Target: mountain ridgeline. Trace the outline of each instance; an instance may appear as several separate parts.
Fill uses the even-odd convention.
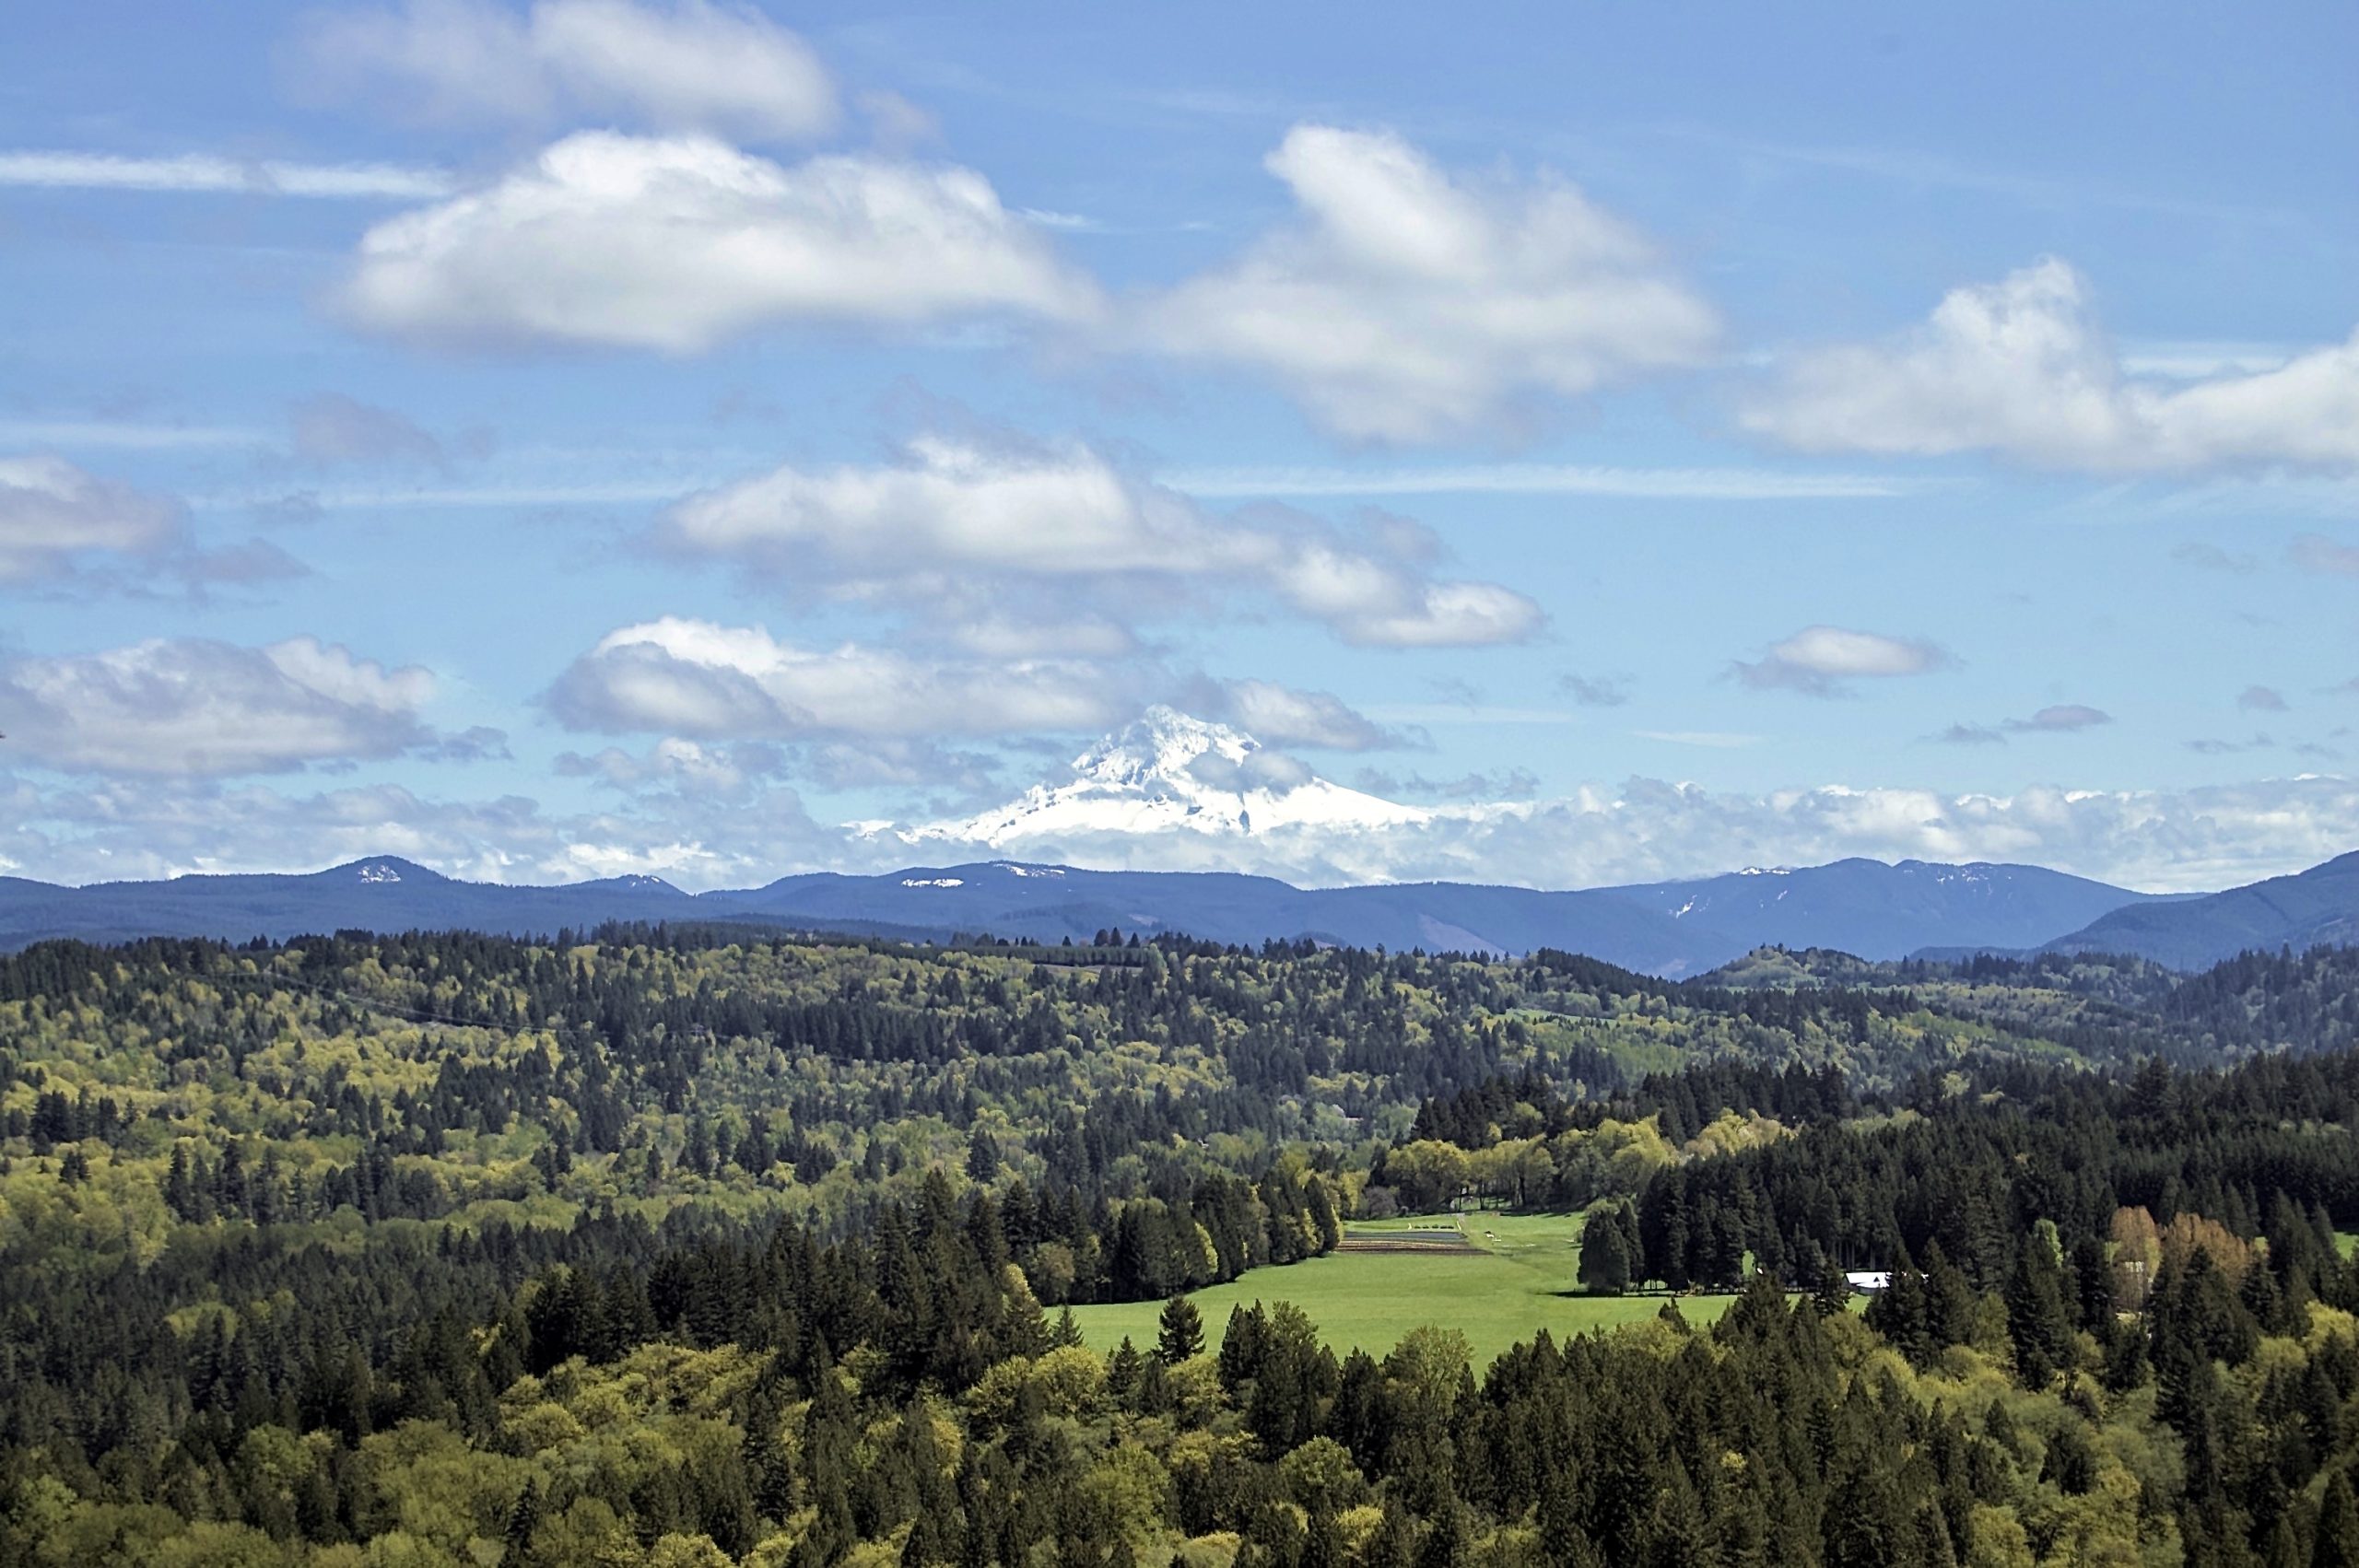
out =
[[[2354,851],[2294,875],[2274,878],[2187,902],[2119,907],[2078,931],[2045,944],[2049,951],[2071,953],[2112,952],[2136,954],[2178,968],[2200,968],[2242,951],[2359,944],[2359,853]]]
[[[1991,952],[2118,953],[2194,969],[2248,951],[2349,942],[2359,935],[2359,853],[2301,873],[2205,896],[2153,896],[2033,866],[1848,860],[1813,868],[1756,869],[1700,880],[1572,891],[1441,883],[1303,889],[1272,878],[1223,873],[1101,871],[1008,860],[906,869],[878,875],[799,874],[757,888],[688,894],[655,877],[627,876],[552,887],[465,883],[397,858],[378,856],[308,875],[196,876],[73,887],[0,878],[0,947],[61,937],[115,942],[153,935],[281,938],[335,930],[468,930],[516,936],[588,930],[611,921],[687,921],[932,941],[985,933],[1048,942],[1087,942],[1108,929],[1250,945],[1273,941],[1511,956],[1554,947],[1649,974],[1694,977],[1763,946],[1843,951],[1872,961]]]

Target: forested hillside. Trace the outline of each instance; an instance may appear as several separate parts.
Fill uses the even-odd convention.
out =
[[[2359,1223],[2359,962],[2349,951],[2241,959],[2199,977],[2093,957],[1887,965],[1778,952],[1682,986],[1553,952],[1513,963],[1281,945],[1252,952],[1101,932],[1090,946],[805,944],[723,930],[614,928],[543,943],[465,935],[42,945],[0,962],[0,1561],[69,1563],[1690,1563],[2341,1562],[2359,1560],[2359,1284],[2337,1241]],[[1370,1217],[1484,1203],[1590,1214],[1579,1275],[1589,1289],[1743,1292],[1708,1330],[1677,1308],[1617,1333],[1531,1343],[1482,1368],[1445,1327],[1387,1344],[1330,1346],[1286,1298],[1289,1271]],[[1159,1299],[1244,1275],[1267,1305],[1220,1324],[1173,1305],[1156,1344],[1083,1345],[1066,1305]],[[1895,1271],[1862,1318],[1844,1301],[1843,1269]]]

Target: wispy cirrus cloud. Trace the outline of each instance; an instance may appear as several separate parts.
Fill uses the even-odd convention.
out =
[[[290,493],[287,486],[235,487],[190,497],[190,507],[200,511],[235,511],[292,505],[302,512],[426,509],[463,510],[584,507],[622,507],[679,500],[700,487],[698,480],[680,478],[499,483],[324,485],[308,486]]]
[[[355,200],[418,200],[448,196],[456,187],[447,170],[383,163],[314,163],[272,159],[238,160],[207,154],[142,157],[74,151],[0,150],[0,185],[34,188]]]
[[[1696,731],[1638,730],[1631,731],[1635,738],[1663,743],[1715,750],[1741,749],[1760,743],[1766,738],[1758,734],[1728,731]]]
[[[2185,749],[2204,755],[2224,755],[2272,749],[2278,743],[2267,732],[2257,732],[2248,740],[2235,741],[2215,737],[2198,738],[2183,743]]]
[[[1162,482],[1183,492],[1210,498],[1257,497],[1382,497],[1459,494],[1570,495],[1649,499],[1755,500],[1884,499],[1922,491],[1927,483],[1895,476],[1731,468],[1660,469],[1525,463],[1406,468],[1291,467],[1176,470],[1158,475]]]
[[[2246,552],[2232,552],[2206,542],[2188,542],[2172,550],[2172,558],[2185,565],[2204,570],[2247,576],[2259,568],[2259,557]]]
[[[319,392],[298,401],[290,410],[290,437],[295,456],[305,462],[322,465],[408,462],[440,467],[445,461],[444,448],[437,439],[402,414],[339,393]]]
[[[1386,722],[1409,725],[1461,726],[1559,726],[1579,722],[1575,715],[1561,708],[1508,706],[1478,702],[1462,703],[1379,704],[1369,707],[1370,715]]]
[[[53,451],[114,450],[163,451],[264,445],[268,438],[259,430],[232,427],[127,420],[61,419],[0,420],[0,444]]]
[[[1864,145],[1802,144],[1739,135],[1703,125],[1670,123],[1648,127],[1652,135],[1721,149],[1743,158],[1834,171],[1916,190],[1958,190],[2002,196],[2043,211],[2060,213],[2107,206],[2133,212],[2163,215],[2244,228],[2257,224],[2291,228],[2305,223],[2306,215],[2291,207],[2261,207],[2193,199],[2181,194],[1987,164],[1881,141]],[[2250,351],[2256,345],[2202,345],[2209,348]]]

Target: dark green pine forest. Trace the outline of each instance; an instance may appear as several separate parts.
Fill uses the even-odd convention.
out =
[[[1250,951],[1105,932],[1089,946],[812,942],[714,929],[613,928],[537,942],[461,934],[41,946],[0,959],[0,1563],[207,1565],[2307,1565],[2359,1563],[2359,950],[2248,955],[2197,976],[2089,955],[1893,965],[1769,950],[1698,981],[1665,983],[1559,952],[1512,962],[1279,945]],[[1560,1288],[1627,1309],[1594,1332],[1532,1336],[1487,1363],[1444,1319],[1373,1344],[1320,1323],[1294,1298],[1376,1225],[1499,1211],[1585,1216]],[[1153,1336],[1091,1343],[1072,1309],[1165,1302]],[[1203,1312],[1188,1293],[1225,1285],[1235,1310]]]

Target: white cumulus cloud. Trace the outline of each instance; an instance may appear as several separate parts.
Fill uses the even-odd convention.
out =
[[[1524,641],[1539,630],[1544,618],[1530,597],[1500,585],[1470,581],[1424,582],[1384,561],[1313,545],[1284,565],[1277,579],[1287,597],[1301,610],[1327,621],[1346,642],[1366,647],[1416,648],[1472,647]]]
[[[760,477],[692,497],[669,513],[668,532],[675,541],[698,552],[798,561],[816,551],[840,569],[865,575],[945,567],[974,567],[1046,576],[1086,576],[1128,572],[1180,572],[1238,567],[1256,552],[1250,536],[1217,530],[1189,500],[1168,489],[1133,481],[1103,458],[1084,449],[1014,453],[952,439],[921,438],[910,443],[901,463],[808,470],[787,465]]]
[[[970,170],[860,156],[826,156],[786,167],[699,135],[650,137],[592,131],[569,136],[490,186],[384,221],[366,233],[341,298],[358,323],[385,333],[463,345],[567,344],[691,353],[759,328],[791,322],[849,322],[905,325],[995,311],[1063,320],[1089,315],[1097,304],[1094,285],[1062,263],[1039,230],[1003,208],[987,179]]]
[[[1519,181],[1453,175],[1395,135],[1307,124],[1295,127],[1265,161],[1299,207],[1297,218],[1230,262],[1147,302],[1144,332],[1164,352],[1235,363],[1273,374],[1326,426],[1349,439],[1416,441],[1481,431],[1512,416],[1529,398],[1578,395],[1636,372],[1696,364],[1710,352],[1719,328],[1713,310],[1674,277],[1647,238],[1553,175]]]
[[[389,757],[437,743],[417,711],[435,691],[431,673],[417,667],[390,668],[306,636],[255,649],[200,638],[155,639],[84,656],[23,656],[0,661],[0,725],[14,755],[59,770],[154,776],[246,774]]]
[[[588,756],[571,752],[561,754],[554,762],[558,776],[589,778],[625,790],[664,786],[690,793],[737,794],[757,780],[779,773],[782,758],[778,749],[758,743],[720,745],[665,736],[640,755],[612,746]]]
[[[2114,721],[2110,714],[2085,704],[2060,704],[2043,708],[2025,719],[2012,719],[2006,721],[2005,729],[2020,732],[2070,732],[2107,725]]]
[[[1099,728],[1124,709],[1128,695],[1114,673],[1100,666],[1065,660],[992,662],[928,660],[852,642],[820,650],[782,643],[759,627],[731,627],[699,620],[668,617],[611,632],[564,673],[546,698],[551,710],[568,726],[589,731],[653,732],[687,738],[796,739],[834,736],[987,735]]]
[[[700,130],[755,138],[802,138],[827,131],[840,114],[835,84],[805,42],[750,6],[686,0],[641,5],[629,0],[540,0],[522,12],[486,0],[411,0],[397,8],[354,7],[314,14],[296,51],[298,91],[331,100],[358,91],[411,118],[541,121],[557,112],[622,116],[663,129]]]
[[[1224,718],[1266,744],[1309,746],[1348,751],[1367,751],[1402,744],[1402,739],[1329,693],[1304,691],[1267,680],[1248,679],[1226,683]]]
[[[1888,341],[1826,347],[1796,355],[1742,414],[1746,427],[1802,450],[1931,454],[1981,451],[2046,467],[2110,472],[2187,471],[2220,465],[2283,464],[2339,468],[2359,464],[2359,334],[2259,371],[2230,370],[2192,380],[2132,376],[2095,320],[2087,282],[2072,266],[2051,257],[1991,285],[1964,287],[1948,293],[1923,325]]]
[[[1837,696],[1847,689],[1845,682],[1865,678],[1889,678],[1926,673],[1954,662],[1945,650],[1928,641],[1822,625],[1810,626],[1769,647],[1757,661],[1737,661],[1731,668],[1742,684],[1756,688],[1786,688],[1815,696]]]
[[[59,458],[37,456],[0,460],[0,582],[54,576],[69,568],[77,557],[93,552],[150,556],[177,544],[182,533],[182,509],[177,501],[91,474]]]
[[[1274,509],[1215,518],[1179,493],[1132,476],[1086,447],[1014,450],[938,438],[913,440],[898,463],[780,470],[688,499],[667,515],[663,537],[679,548],[796,575],[869,583],[945,579],[969,591],[979,577],[1070,585],[1138,578],[1191,580],[1267,591],[1355,645],[1397,647],[1472,646],[1524,640],[1544,619],[1530,597],[1496,584],[1430,578],[1413,539],[1350,540],[1313,520]],[[1094,647],[1110,642],[1109,624],[1084,615],[1076,625]],[[984,640],[1013,648],[1023,638],[996,621]]]

